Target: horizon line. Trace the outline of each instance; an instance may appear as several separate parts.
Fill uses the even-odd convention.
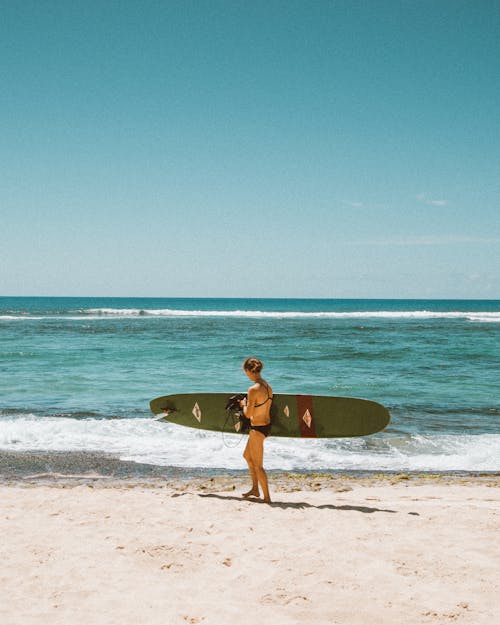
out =
[[[65,299],[155,299],[173,300],[175,299],[182,300],[272,300],[276,301],[299,300],[347,301],[365,301],[369,300],[374,301],[485,301],[500,302],[500,297],[423,297],[338,297],[312,296],[300,297],[296,296],[282,297],[250,296],[251,297],[235,296],[155,296],[149,295],[145,296],[137,295],[0,295],[0,299],[14,298]]]

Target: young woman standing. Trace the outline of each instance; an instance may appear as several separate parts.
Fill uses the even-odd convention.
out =
[[[247,376],[254,383],[248,390],[247,398],[241,402],[244,414],[250,421],[250,428],[248,441],[243,456],[247,462],[252,482],[252,489],[242,495],[246,497],[260,497],[259,484],[263,492],[263,502],[271,503],[266,472],[263,467],[264,441],[270,432],[271,424],[270,414],[273,396],[272,388],[261,376],[262,362],[256,358],[252,357],[244,361],[243,368]]]

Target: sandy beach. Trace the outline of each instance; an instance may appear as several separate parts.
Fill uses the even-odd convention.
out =
[[[493,623],[498,609],[499,477],[465,478],[391,476],[366,478],[285,475],[272,478],[274,502],[271,506],[241,499],[244,479],[225,477],[185,482],[89,480],[46,482],[14,481],[1,486],[0,621],[3,625],[71,624],[148,625],[196,623],[213,624],[362,624]]]

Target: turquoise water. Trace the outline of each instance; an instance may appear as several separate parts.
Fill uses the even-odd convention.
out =
[[[243,468],[238,440],[152,421],[148,407],[149,399],[162,394],[201,391],[240,391],[248,386],[240,364],[249,355],[258,355],[265,363],[265,374],[277,392],[365,397],[385,404],[393,417],[387,431],[368,438],[322,441],[268,440],[265,459],[269,468],[305,470],[464,470],[495,471],[500,469],[500,301],[195,299],[84,298],[0,298],[0,450],[11,452],[43,451],[108,453],[125,460],[155,465],[191,468]]]

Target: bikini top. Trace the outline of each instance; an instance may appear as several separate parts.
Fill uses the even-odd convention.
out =
[[[254,408],[256,408],[264,405],[269,401],[271,401],[272,403],[273,397],[273,396],[269,394],[269,387],[266,383],[265,385],[267,393],[267,399],[263,402],[258,404],[254,404]]]

